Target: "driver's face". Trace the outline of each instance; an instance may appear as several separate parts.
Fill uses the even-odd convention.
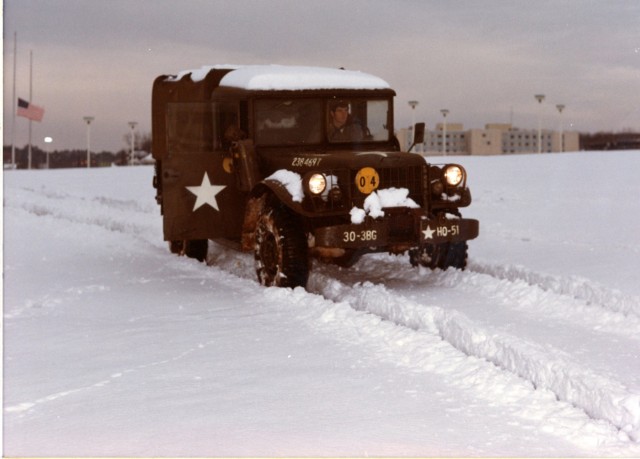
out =
[[[333,122],[336,127],[340,127],[347,123],[346,122],[349,114],[349,112],[348,107],[337,107],[332,113],[333,118]]]

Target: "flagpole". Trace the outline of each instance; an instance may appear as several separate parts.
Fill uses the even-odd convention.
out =
[[[29,134],[28,157],[28,169],[32,169],[32,121],[29,117]],[[32,77],[33,57],[33,53],[30,49],[30,73],[29,100],[29,104],[31,104],[33,99],[32,96]]]
[[[11,163],[13,168],[16,168],[15,155],[15,135],[16,113],[16,103],[17,105],[16,96],[16,77],[17,55],[17,32],[14,31],[14,54],[13,77],[13,107],[12,130],[12,150]]]

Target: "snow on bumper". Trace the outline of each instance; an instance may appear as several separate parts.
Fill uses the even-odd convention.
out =
[[[429,244],[438,244],[448,242],[460,242],[476,238],[479,233],[479,221],[474,219],[452,218],[428,218],[419,211],[394,211],[390,209],[386,209],[385,217],[376,219],[369,218],[360,224],[346,224],[317,228],[314,233],[316,247],[325,247],[353,248],[370,247],[383,247],[393,245],[404,244],[414,247]]]

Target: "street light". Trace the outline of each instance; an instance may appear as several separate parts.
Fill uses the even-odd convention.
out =
[[[131,152],[130,165],[133,165],[134,161],[135,141],[135,128],[138,123],[134,121],[128,122],[129,127],[130,125],[131,131]]]
[[[440,110],[443,116],[443,156],[446,156],[447,152],[446,147],[446,131],[447,133],[446,116],[448,115],[449,111],[448,109],[442,109]]]
[[[562,113],[566,105],[562,104],[557,104],[556,107],[560,115],[559,114],[560,122],[560,152],[564,152],[564,145],[563,128]]]
[[[538,116],[538,136],[537,140],[538,146],[538,153],[542,153],[541,134],[541,106],[542,102],[545,98],[545,95],[541,94],[534,95],[535,99],[539,102],[540,108]]]
[[[51,144],[53,140],[52,137],[48,136],[44,138],[44,141],[46,145],[46,168],[49,169],[50,167],[50,151],[49,144]]]
[[[412,136],[411,143],[412,145],[415,140],[415,109],[419,102],[415,100],[409,100],[408,103],[412,110],[412,123],[411,127],[412,131]]]
[[[91,122],[95,119],[93,116],[85,116],[83,118],[87,125],[87,168],[90,168],[90,126]]]

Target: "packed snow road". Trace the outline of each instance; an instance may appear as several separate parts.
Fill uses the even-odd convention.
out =
[[[411,267],[406,256],[369,255],[349,270],[315,263],[307,290],[264,289],[254,281],[253,257],[211,242],[206,265],[170,255],[162,239],[161,224],[150,187],[152,168],[5,172],[5,270],[4,454],[13,456],[56,455],[470,455],[612,455],[640,455],[640,289],[636,282],[640,244],[640,203],[621,198],[617,183],[625,183],[628,196],[640,195],[632,170],[640,170],[640,152],[489,158],[456,158],[469,170],[474,201],[468,215],[481,220],[481,237],[470,244],[470,259],[467,271],[430,271]],[[614,177],[599,181],[604,164]]]

